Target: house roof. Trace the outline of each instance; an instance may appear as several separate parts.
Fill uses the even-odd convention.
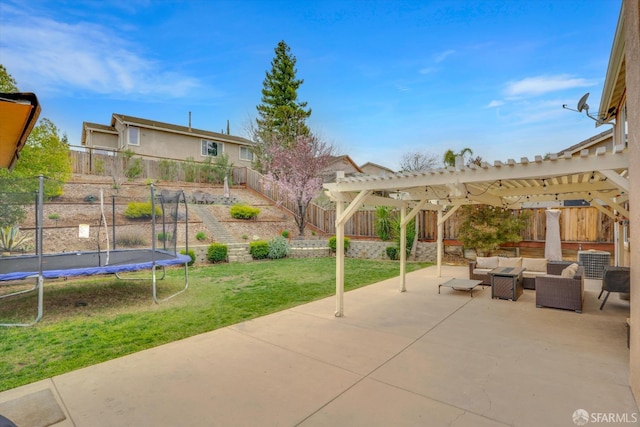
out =
[[[83,126],[81,140],[81,144],[84,145],[86,141],[86,130],[93,130],[114,134],[118,133],[115,128],[116,120],[124,124],[128,124],[144,128],[160,130],[162,131],[187,135],[195,137],[208,138],[223,142],[231,142],[236,144],[249,146],[255,143],[245,138],[204,130],[167,123],[120,114],[112,114],[111,124],[107,125],[89,122],[83,122]]]
[[[619,16],[608,66],[598,114],[602,122],[608,122],[615,118],[618,112],[618,109],[625,93],[626,85],[625,42],[624,32],[625,30],[624,7],[622,7]]]
[[[566,153],[574,154],[579,152],[584,149],[588,149],[593,146],[606,141],[613,138],[613,129],[609,129],[598,134],[571,146],[558,152],[558,156],[562,156]]]
[[[167,132],[176,133],[205,138],[212,138],[218,141],[227,142],[231,142],[242,145],[255,145],[252,141],[244,138],[195,128],[156,121],[115,113],[112,115],[111,126],[114,127],[117,120],[125,124],[129,124],[143,128],[163,130]]]
[[[362,169],[347,155],[341,155],[339,156],[331,156],[328,163],[328,167],[332,165],[337,163],[342,162],[348,163],[352,165],[356,172],[363,173]]]
[[[35,94],[31,93],[0,93],[0,116],[2,119],[0,122],[0,167],[4,168],[13,169],[19,157],[19,153],[24,146],[31,131],[35,125],[41,110],[41,107]]]
[[[367,166],[375,167],[375,168],[386,171],[390,173],[396,173],[393,170],[381,165],[371,162],[367,162],[359,167],[364,171]]]

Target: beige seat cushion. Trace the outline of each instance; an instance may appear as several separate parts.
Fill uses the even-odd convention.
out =
[[[574,277],[576,273],[578,268],[578,264],[576,263],[572,263],[564,269],[563,269],[561,273],[561,277],[566,278],[572,278]]]
[[[522,268],[525,268],[527,271],[544,272],[546,273],[547,269],[547,258],[522,258]]]
[[[485,269],[481,268],[476,268],[473,270],[473,274],[476,275],[486,275],[491,271],[494,269],[488,268]]]
[[[522,265],[522,257],[515,257],[511,258],[503,257],[498,257],[498,267],[521,267]]]
[[[523,275],[523,277],[529,278],[533,278],[546,275],[546,272],[542,271],[536,271],[526,270],[522,273]]]
[[[498,267],[498,258],[499,257],[496,256],[492,257],[477,257],[476,260],[476,266],[477,268],[486,269],[493,269]]]

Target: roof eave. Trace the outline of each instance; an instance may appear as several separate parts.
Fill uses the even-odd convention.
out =
[[[615,116],[615,109],[611,110],[619,105],[620,99],[614,99],[614,95],[619,74],[622,70],[622,66],[624,58],[625,39],[624,36],[624,18],[623,7],[621,7],[609,61],[599,108],[599,117],[603,122],[610,122]]]

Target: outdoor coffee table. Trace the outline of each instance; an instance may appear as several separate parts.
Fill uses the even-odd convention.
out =
[[[516,301],[523,292],[522,275],[524,268],[510,267],[499,267],[488,272],[491,278],[492,298],[509,299]]]
[[[482,284],[482,288],[484,289],[484,285],[482,280],[457,279],[455,278],[443,283],[438,285],[438,292],[440,295],[440,287],[444,286],[449,287],[455,290],[459,290],[470,291],[471,297],[472,295],[473,289],[477,286]]]

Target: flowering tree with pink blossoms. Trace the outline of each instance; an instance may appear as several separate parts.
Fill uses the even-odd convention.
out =
[[[323,171],[327,166],[334,149],[331,145],[326,143],[311,135],[303,135],[295,138],[292,144],[286,146],[275,141],[265,146],[264,159],[265,172],[263,182],[267,190],[275,186],[279,191],[281,196],[289,202],[293,212],[300,236],[303,236],[306,223],[306,216],[308,205],[316,196],[321,189],[323,181]]]

